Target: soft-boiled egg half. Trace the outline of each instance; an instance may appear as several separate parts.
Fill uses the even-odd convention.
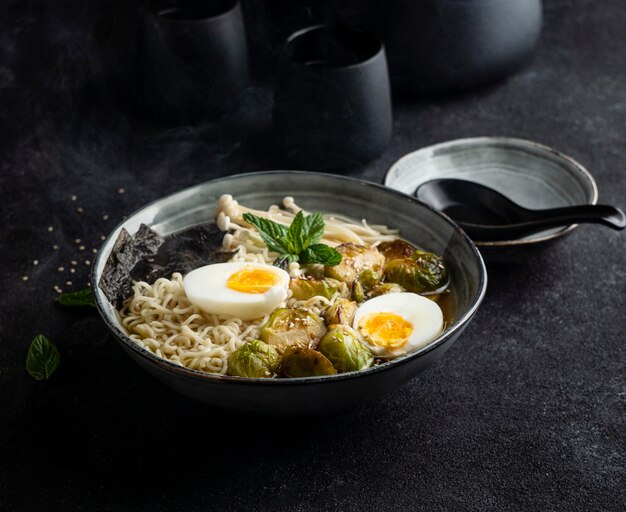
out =
[[[262,317],[276,309],[287,297],[290,276],[286,271],[268,264],[244,262],[231,262],[204,266],[194,270],[184,277],[183,284],[185,292],[191,303],[208,313],[229,315],[246,320],[250,320]]]
[[[444,320],[442,310],[434,301],[416,294],[405,292],[385,294],[366,301],[357,309],[352,325],[359,335],[362,342],[367,345],[375,356],[383,358],[394,358],[415,350],[424,346],[434,339],[442,332]]]

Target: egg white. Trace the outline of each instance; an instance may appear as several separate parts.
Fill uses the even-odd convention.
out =
[[[360,339],[372,352],[375,356],[383,358],[394,358],[423,347],[440,335],[443,329],[443,312],[436,302],[415,293],[403,292],[401,293],[391,293],[379,296],[364,302],[356,311],[353,322],[353,327],[359,335]],[[368,343],[359,331],[357,326],[363,317],[371,313],[386,313],[384,312],[395,313],[413,325],[413,330],[406,344],[402,347],[392,349],[375,345]]]
[[[274,266],[260,263],[240,262],[230,262],[203,266],[188,273],[183,280],[183,285],[185,292],[191,303],[208,313],[228,315],[246,320],[251,320],[263,317],[279,307],[287,297],[290,277],[288,273]],[[263,293],[246,293],[231,289],[227,286],[227,282],[231,275],[246,268],[259,269],[264,271],[271,272],[278,278],[278,283]]]

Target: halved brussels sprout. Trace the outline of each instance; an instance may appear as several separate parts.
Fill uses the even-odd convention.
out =
[[[275,375],[281,362],[281,357],[275,348],[259,340],[253,340],[246,343],[240,348],[231,354],[228,359],[227,375],[244,377],[261,378],[269,378]]]
[[[338,373],[331,363],[322,353],[312,349],[299,347],[290,347],[285,351],[284,356],[280,369],[281,375],[292,378],[313,376],[330,375]]]
[[[368,247],[351,243],[348,243],[337,246],[335,249],[342,254],[342,261],[339,265],[333,266],[325,266],[325,272],[326,276],[336,279],[345,283],[352,284],[363,270],[368,269],[375,273],[382,273],[384,268],[385,260],[384,256],[375,248]]]
[[[386,260],[398,259],[411,257],[417,248],[411,244],[401,239],[397,239],[390,242],[383,242],[378,245],[377,248],[381,254],[383,254]]]
[[[352,291],[352,299],[358,302],[363,302],[370,292],[381,280],[383,276],[381,272],[375,272],[371,269],[365,269],[359,273],[353,284]]]
[[[373,361],[373,357],[369,349],[360,342],[356,331],[347,325],[334,325],[329,327],[328,331],[320,341],[317,349],[328,358],[339,372],[357,371],[371,366]]]
[[[352,292],[351,297],[353,301],[360,303],[364,302],[365,298],[365,290],[361,282],[358,279],[354,281],[352,288]]]
[[[406,289],[397,283],[393,283],[384,283],[380,284],[375,287],[370,291],[369,298],[371,298],[390,293],[397,293],[406,292]]]
[[[435,254],[418,250],[413,253],[412,258],[404,258],[391,260],[387,262],[385,270],[386,280],[403,286],[407,291],[417,293],[422,293],[434,291],[445,286],[448,281],[448,274],[443,262],[443,258]]]
[[[290,309],[288,308],[281,308],[273,312],[268,321],[261,330],[261,339],[266,343],[273,346],[280,354],[288,347],[293,346],[307,348],[314,348],[324,334],[326,330],[324,323],[318,315],[305,309],[301,308]]]
[[[325,310],[324,317],[327,325],[340,324],[344,324],[351,325],[356,311],[358,307],[357,303],[346,298],[342,298],[337,300]]]
[[[329,299],[339,292],[342,297],[347,297],[350,293],[348,286],[344,283],[332,278],[317,279],[295,278],[291,278],[289,285],[293,297],[298,300],[305,300],[317,296],[322,296]]]
[[[301,264],[300,266],[301,270],[304,270],[304,274],[307,278],[318,279],[323,279],[325,276],[325,269],[324,265],[318,264]]]

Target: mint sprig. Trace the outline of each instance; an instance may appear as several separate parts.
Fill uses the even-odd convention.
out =
[[[272,252],[277,252],[280,256],[274,264],[282,268],[287,268],[289,263],[297,261],[304,264],[310,264],[315,263],[330,266],[338,265],[342,259],[342,255],[334,249],[320,242],[324,231],[324,221],[321,213],[316,213],[306,216],[301,211],[296,214],[289,228],[270,220],[246,212],[243,216],[244,220],[256,228],[264,242]]]

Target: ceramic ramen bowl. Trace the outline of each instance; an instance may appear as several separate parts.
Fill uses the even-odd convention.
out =
[[[110,331],[130,357],[143,369],[165,384],[187,396],[217,408],[257,414],[303,416],[327,414],[353,407],[392,392],[440,358],[470,323],[485,294],[487,279],[482,258],[471,240],[448,218],[412,197],[376,184],[334,175],[307,172],[270,171],[238,175],[214,180],[175,193],[141,208],[129,217],[108,236],[96,259],[92,276],[92,284],[98,309]],[[321,377],[266,379],[251,379],[210,374],[182,367],[156,356],[129,338],[120,323],[116,310],[97,286],[107,260],[122,227],[132,234],[144,223],[161,235],[169,235],[197,225],[212,222],[218,197],[226,193],[233,195],[240,203],[253,208],[265,209],[272,204],[280,204],[284,196],[293,196],[298,204],[306,210],[339,214],[399,229],[402,237],[425,249],[442,255],[447,263],[454,292],[453,321],[439,337],[417,351],[365,370]]]

